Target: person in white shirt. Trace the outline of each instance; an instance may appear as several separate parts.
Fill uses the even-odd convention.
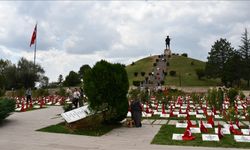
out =
[[[73,102],[72,102],[74,105],[76,109],[78,106],[79,99],[80,97],[80,93],[76,87],[73,93]]]

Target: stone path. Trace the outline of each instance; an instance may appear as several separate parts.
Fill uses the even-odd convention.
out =
[[[3,150],[119,150],[177,150],[182,149],[191,150],[195,149],[204,150],[218,150],[222,149],[229,150],[224,148],[216,148],[194,147],[173,146],[161,145],[154,145],[150,144],[154,136],[159,130],[161,126],[153,124],[154,125],[145,125],[141,128],[129,128],[123,127],[112,131],[105,135],[100,137],[96,137],[73,135],[51,133],[39,132],[35,130],[54,124],[61,122],[63,120],[57,115],[63,112],[62,108],[57,106],[52,107],[45,109],[43,109],[21,113],[15,113],[7,118],[4,123],[0,125],[0,149]]]

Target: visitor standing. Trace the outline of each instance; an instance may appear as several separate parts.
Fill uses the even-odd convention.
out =
[[[78,106],[79,99],[80,97],[80,93],[76,87],[73,94],[73,103],[76,109]]]
[[[31,97],[32,93],[31,88],[28,88],[25,93],[26,97],[26,103],[29,104],[27,103],[31,102]]]
[[[140,127],[142,126],[141,122],[142,114],[142,107],[140,101],[139,102],[138,98],[134,100],[131,102],[131,112],[132,118],[134,121],[136,127]]]
[[[84,98],[84,92],[82,87],[80,87],[80,96],[79,103],[79,107],[83,106]]]

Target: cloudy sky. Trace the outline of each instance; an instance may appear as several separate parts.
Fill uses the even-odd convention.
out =
[[[207,56],[214,41],[220,38],[227,38],[236,49],[240,43],[240,37],[246,27],[250,31],[250,12],[249,10],[250,2],[246,1],[196,1],[192,2],[184,1],[148,1],[77,1],[73,2],[67,1],[48,1],[44,2],[16,1],[9,2],[5,1],[0,1],[0,59],[9,59],[15,64],[22,56],[33,62],[33,54],[34,46],[29,47],[31,36],[36,22],[38,22],[37,55],[37,61],[46,71],[45,75],[49,77],[51,81],[56,81],[60,73],[65,77],[71,70],[78,71],[83,64],[88,64],[91,66],[96,62],[103,59],[113,62],[119,62],[124,64],[128,64],[141,58],[156,54],[161,54],[165,47],[165,41],[166,35],[170,35],[171,39],[171,48],[174,53],[187,53],[190,57],[206,61]]]

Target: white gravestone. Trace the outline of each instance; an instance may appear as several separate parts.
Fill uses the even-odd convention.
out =
[[[200,114],[203,114],[205,112],[202,110],[198,110],[199,115]]]
[[[187,117],[187,114],[178,114],[178,118],[183,117]]]
[[[201,133],[201,132],[200,128],[196,127],[190,127],[191,134],[192,133]]]
[[[176,123],[176,128],[186,128],[187,127],[187,123]]]
[[[142,117],[152,117],[152,114],[144,113],[142,113]]]
[[[187,106],[181,106],[181,109],[187,109]]]
[[[74,109],[70,111],[63,113],[60,115],[68,122],[66,123],[71,123],[77,121],[86,117],[89,115],[90,111],[88,108],[88,105],[82,107],[80,107],[76,109]]]
[[[234,135],[234,140],[237,142],[250,142],[250,136],[238,135]]]
[[[170,114],[160,114],[160,117],[165,118],[169,118],[170,116]]]
[[[219,115],[215,115],[215,118],[218,119],[222,119],[223,117]]]
[[[246,119],[246,117],[245,116],[241,116],[238,118],[242,119]]]
[[[219,139],[218,135],[212,134],[202,134],[202,140],[205,141],[219,141]]]
[[[204,127],[207,128],[212,128],[212,125],[207,123],[203,123]],[[199,122],[199,126],[200,128],[200,124]]]
[[[175,111],[173,113],[174,115],[178,115],[180,113]]]
[[[243,108],[240,104],[237,108],[240,110],[240,109],[244,109]]]
[[[178,108],[181,106],[178,104],[176,104],[175,107]]]
[[[241,129],[242,133],[245,135],[250,135],[250,129]]]
[[[198,119],[203,118],[207,118],[202,114],[196,114],[196,118],[200,118]]]
[[[196,112],[188,112],[190,116],[191,115],[196,115]]]
[[[230,124],[224,124],[224,126],[223,124],[224,128],[230,128]],[[233,124],[234,129],[238,129],[237,125],[235,124]]]
[[[182,140],[182,136],[185,134],[177,134],[173,133],[172,140]]]
[[[230,134],[230,132],[229,128],[221,128],[222,133],[225,134]],[[218,128],[215,128],[215,133],[218,134]]]
[[[161,112],[156,111],[155,110],[154,115],[161,115],[163,113]]]

